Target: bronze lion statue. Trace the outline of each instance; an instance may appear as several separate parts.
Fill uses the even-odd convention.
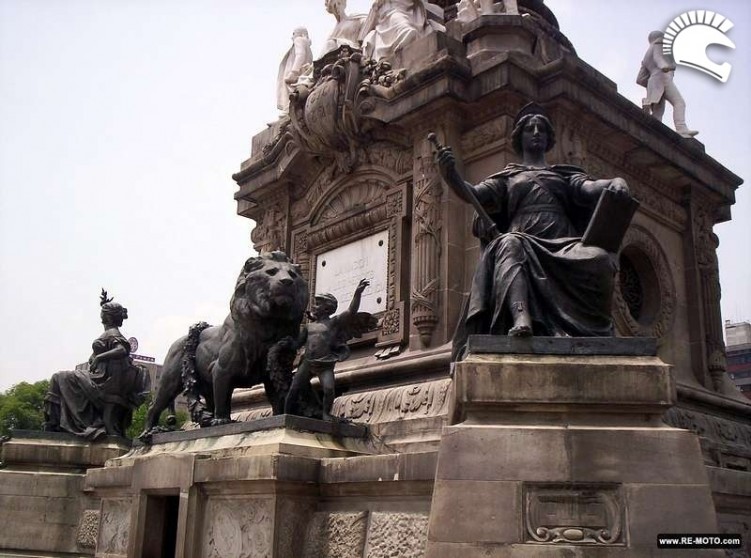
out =
[[[230,423],[231,397],[234,389],[263,383],[274,414],[283,414],[285,399],[290,385],[299,329],[308,303],[308,286],[299,268],[281,251],[248,258],[241,271],[230,303],[230,313],[222,325],[213,327],[203,322],[192,327],[189,334],[179,339],[171,346],[165,359],[162,376],[155,399],[148,412],[145,429],[140,438],[147,440],[156,427],[161,413],[183,390],[187,396],[192,419],[203,426]]]

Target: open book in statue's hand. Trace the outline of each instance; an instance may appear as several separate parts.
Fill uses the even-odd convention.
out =
[[[582,238],[582,243],[586,245],[594,245],[613,253],[617,253],[635,212],[640,205],[638,201],[629,195],[624,195],[605,188],[600,197],[588,226]]]

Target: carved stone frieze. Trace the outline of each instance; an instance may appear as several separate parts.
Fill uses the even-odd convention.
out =
[[[635,198],[641,202],[640,211],[645,212],[674,229],[681,231],[687,220],[685,209],[680,205],[679,194],[675,188],[654,176],[647,168],[629,162],[624,158],[622,153],[617,153],[596,138],[592,141],[588,141],[585,133],[584,140],[588,154],[586,161],[589,174],[595,178],[614,176],[620,176],[626,179]]]
[[[692,431],[700,437],[702,449],[706,463],[718,467],[725,467],[740,470],[751,471],[751,440],[751,425],[696,411],[673,407],[664,414],[663,419],[668,425]]]
[[[413,209],[412,291],[411,296],[411,315],[413,325],[417,328],[423,346],[428,346],[435,328],[439,320],[440,288],[440,263],[442,243],[441,233],[443,225],[442,221],[441,202],[443,187],[429,152],[416,160]]]
[[[127,554],[131,519],[131,499],[102,499],[102,504],[98,534],[97,551],[100,554],[113,555],[119,555],[123,556]]]
[[[624,502],[616,486],[581,485],[575,486],[530,485],[524,485],[524,520],[528,542],[548,543],[553,544],[610,545],[623,543]]]
[[[445,415],[448,411],[448,397],[451,379],[440,380],[405,386],[400,386],[383,390],[373,391],[343,395],[336,399],[332,411],[334,416],[364,423],[373,424],[413,418],[420,418],[440,416]]]
[[[643,227],[632,225],[628,230],[622,244],[621,259],[627,258],[637,276],[633,279],[640,284],[633,286],[637,290],[650,289],[654,292],[642,292],[640,305],[649,306],[641,309],[640,315],[634,316],[628,301],[628,290],[622,282],[629,277],[622,273],[616,275],[616,283],[613,299],[613,316],[618,331],[624,335],[655,337],[660,340],[670,331],[675,315],[677,295],[671,267],[657,239]]]
[[[80,548],[87,549],[95,549],[98,537],[100,518],[100,510],[84,510],[79,521],[76,537],[76,543]]]
[[[371,516],[367,539],[367,547],[365,553],[365,558],[389,558],[395,556],[402,558],[424,558],[426,550],[428,526],[428,515],[417,513],[397,513],[373,512]]]
[[[271,417],[273,413],[271,407],[266,407],[259,409],[254,409],[247,411],[243,411],[236,413],[232,413],[232,419],[239,422],[247,422],[263,418]]]
[[[403,145],[393,143],[384,141],[380,141],[367,146],[368,147],[360,147],[362,154],[359,159],[365,164],[384,169],[388,169],[399,175],[403,175],[412,169],[413,155],[411,150]]]
[[[239,558],[271,558],[273,551],[273,513],[271,500],[262,498],[233,498],[211,497],[206,505],[202,555],[206,558],[225,558],[231,556]]]
[[[499,141],[506,140],[510,134],[510,129],[513,119],[509,116],[504,115],[497,117],[474,128],[462,136],[461,141],[461,149],[465,159],[471,159],[472,154],[476,151],[486,148]]]
[[[327,512],[318,512],[313,515],[308,527],[303,558],[362,558],[365,544],[367,521],[367,512],[362,511],[351,513]]]

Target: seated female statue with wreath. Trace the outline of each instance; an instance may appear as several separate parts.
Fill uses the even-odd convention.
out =
[[[101,317],[105,332],[92,343],[93,353],[89,360],[89,370],[60,371],[52,376],[49,391],[45,398],[45,431],[69,432],[93,441],[104,435],[125,436],[125,431],[131,422],[133,410],[144,402],[149,392],[150,380],[147,370],[143,366],[134,365],[130,356],[131,346],[118,329],[127,317],[127,309],[107,296],[103,289],[100,299]]]

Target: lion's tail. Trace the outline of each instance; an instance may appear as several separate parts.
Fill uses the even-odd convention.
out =
[[[190,327],[188,335],[183,348],[183,354],[181,364],[181,374],[183,389],[183,393],[186,397],[188,401],[188,408],[191,415],[191,419],[195,422],[199,422],[203,411],[203,406],[200,401],[199,382],[195,365],[196,351],[199,344],[200,336],[201,332],[211,326],[205,322],[198,322]]]

